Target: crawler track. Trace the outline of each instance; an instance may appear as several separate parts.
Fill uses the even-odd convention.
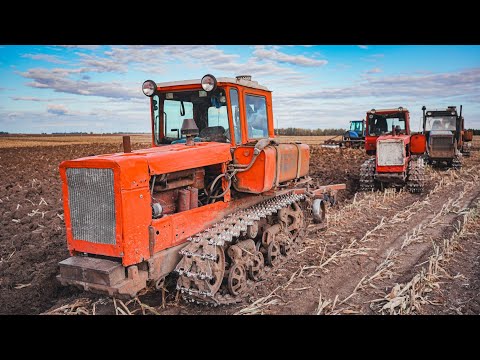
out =
[[[305,199],[305,195],[290,194],[275,197],[253,206],[236,212],[197,235],[189,239],[190,243],[180,253],[184,256],[175,269],[179,276],[177,287],[185,300],[200,304],[225,305],[240,302],[247,289],[252,287],[254,282],[262,279],[264,266],[276,266],[280,259],[288,257],[297,246],[303,237],[305,225],[304,215],[300,203]]]

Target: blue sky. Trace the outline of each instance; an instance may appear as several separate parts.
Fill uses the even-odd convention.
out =
[[[249,73],[257,81],[273,90],[274,112],[275,123],[280,127],[329,128],[347,127],[349,120],[363,118],[367,109],[404,106],[410,110],[413,130],[419,130],[422,104],[431,109],[463,104],[466,127],[480,128],[480,46],[382,46],[376,45],[280,46],[212,45],[120,46],[73,45],[67,46],[0,46],[0,131],[28,133],[75,131],[111,132],[116,131],[150,132],[149,101],[141,92],[141,85],[146,78],[158,82],[201,78],[206,72],[222,78]]]

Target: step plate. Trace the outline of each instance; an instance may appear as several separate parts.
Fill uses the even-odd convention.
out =
[[[125,268],[120,263],[109,260],[87,257],[74,256],[60,262],[60,278],[67,280],[71,280],[108,286],[113,286],[126,279]]]

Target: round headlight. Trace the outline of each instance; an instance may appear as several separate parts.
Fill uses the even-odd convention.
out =
[[[427,112],[427,115],[430,116],[433,114],[431,112]]]
[[[372,119],[373,117],[372,113],[371,115],[370,113],[369,118]]]
[[[214,91],[217,85],[217,81],[215,77],[213,75],[207,74],[201,79],[201,83],[203,90],[209,92]]]
[[[455,115],[456,113],[452,111],[451,114],[451,115]]]
[[[157,89],[157,86],[155,82],[151,80],[147,80],[143,83],[142,88],[143,94],[149,97],[153,96]]]
[[[371,109],[370,113],[371,112],[373,114],[377,113],[376,112],[376,110],[375,109]]]
[[[400,112],[404,111],[403,110],[403,107],[399,107],[398,110]]]

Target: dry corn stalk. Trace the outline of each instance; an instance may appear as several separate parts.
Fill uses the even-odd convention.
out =
[[[389,293],[383,298],[384,303],[378,311],[383,314],[410,314],[420,311],[422,304],[431,303],[425,296],[435,288],[439,288],[439,279],[443,276],[452,278],[441,265],[447,262],[452,255],[453,249],[457,245],[460,238],[465,235],[466,229],[473,218],[475,219],[479,217],[478,208],[473,208],[463,215],[463,222],[459,223],[455,228],[456,230],[450,238],[444,239],[441,250],[440,246],[433,243],[433,252],[428,261],[428,266],[421,268],[420,272],[415,275],[410,282],[404,284],[396,284]],[[443,212],[447,208],[443,208],[439,213]]]

